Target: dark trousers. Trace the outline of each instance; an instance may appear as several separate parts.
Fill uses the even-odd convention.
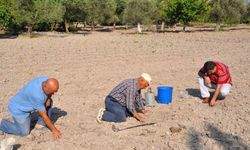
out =
[[[105,109],[104,113],[102,117],[102,120],[110,122],[124,122],[126,121],[126,117],[131,115],[127,109],[127,108],[123,106],[119,103],[113,98],[109,96],[107,96],[105,100],[105,107],[106,111]]]

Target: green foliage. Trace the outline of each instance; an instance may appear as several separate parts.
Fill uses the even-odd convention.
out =
[[[117,5],[115,0],[99,0],[100,10],[101,11],[100,14],[100,20],[99,18],[100,23],[108,24],[117,22],[118,20],[118,16],[116,15],[116,11]]]
[[[65,9],[66,9],[64,14],[64,18],[71,22],[79,22],[84,21],[86,20],[87,12],[87,8],[86,10],[87,4],[90,0],[64,0],[63,4],[64,4]]]
[[[118,20],[120,24],[122,23],[124,10],[125,10],[128,0],[116,0],[116,5],[117,5],[115,13],[118,18],[117,22]]]
[[[248,3],[247,8],[246,17],[245,21],[246,19],[246,23],[250,24],[250,3]]]
[[[93,28],[94,26],[94,25],[98,23],[100,19],[100,13],[101,15],[100,9],[100,5],[99,0],[87,0],[87,15],[88,13],[87,18],[87,22],[91,24],[92,26]]]
[[[165,10],[166,16],[170,23],[171,24],[182,23],[184,26],[193,21],[197,21],[201,15],[205,13],[206,12],[208,8],[207,6],[207,2],[204,0],[171,0],[169,4],[167,6]]]
[[[168,22],[168,16],[167,18],[165,9],[171,0],[156,0],[156,4],[158,15],[157,14],[158,18],[156,19],[157,23],[159,21],[163,21]]]
[[[59,22],[63,21],[63,17],[65,12],[65,8],[62,2],[63,1],[57,0],[50,0],[45,3],[46,6],[45,7],[46,10],[45,11],[47,12],[47,16],[44,18],[44,22],[48,23],[52,23]]]
[[[20,14],[19,9],[18,11],[19,5],[18,0],[1,0],[0,3],[0,26],[4,27],[5,30],[10,31],[14,33],[15,33],[18,28],[19,21],[17,20],[20,18]]]
[[[156,3],[152,0],[129,0],[127,5],[124,11],[123,19],[124,23],[136,24],[140,23],[145,24],[149,24],[153,22],[154,22],[155,18],[156,17],[158,12],[157,11]]]
[[[88,23],[89,23],[93,26],[98,23],[107,24],[114,23],[118,21],[118,16],[116,15],[116,11],[117,5],[115,0],[88,0],[87,5],[87,19]]]
[[[209,17],[213,22],[220,23],[228,23],[230,24],[235,23],[239,23],[243,20],[243,16],[246,12],[246,9],[242,0],[212,0],[211,2],[210,0],[211,11],[210,9]]]
[[[5,28],[9,23],[10,21],[11,23],[11,16],[8,9],[7,10],[6,6],[2,5],[0,5],[0,25],[4,26]]]
[[[27,27],[30,32],[34,29],[38,31],[53,30],[56,24],[61,24],[60,29],[62,32],[64,24],[65,31],[75,31],[78,29],[72,24],[75,22],[82,22],[90,24],[93,28],[97,24],[105,25],[118,24],[138,24],[138,31],[140,31],[140,24],[145,24],[162,23],[162,30],[164,27],[165,23],[172,25],[178,23],[182,23],[184,27],[193,21],[205,22],[206,21],[215,22],[219,24],[224,23],[230,24],[243,22],[248,23],[250,22],[250,4],[246,7],[241,0],[0,0],[0,27],[5,30],[14,33],[22,31]]]
[[[31,32],[34,25],[45,23],[53,23],[62,21],[65,9],[62,3],[62,1],[58,0],[26,0],[24,1],[20,1],[20,14],[21,14],[20,18],[20,22],[28,26],[29,32]]]

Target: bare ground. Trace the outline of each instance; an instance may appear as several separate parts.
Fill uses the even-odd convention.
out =
[[[140,149],[214,149],[250,149],[250,79],[250,30],[235,30],[237,31],[216,32],[160,33],[148,33],[144,35],[130,34],[126,31],[106,32],[94,32],[90,34],[71,34],[45,33],[41,36],[31,39],[26,37],[8,38],[0,38],[0,105],[1,117],[10,117],[7,112],[7,104],[9,100],[26,82],[35,77],[43,75],[58,78],[60,82],[60,90],[54,98],[55,104],[65,114],[57,120],[56,124],[63,134],[60,140],[54,141],[50,132],[42,133],[33,130],[28,137],[21,138],[14,136],[18,142],[15,147],[21,150],[40,149]],[[169,85],[174,87],[173,105],[156,105],[147,117],[146,122],[157,122],[157,125],[138,128],[114,133],[111,129],[112,123],[97,124],[95,120],[98,109],[104,106],[104,98],[114,86],[124,79],[137,77],[143,72],[148,72],[154,80],[154,92],[158,85]],[[211,109],[207,104],[202,104],[199,95],[197,77],[197,72],[206,60],[220,60],[229,66],[233,79],[233,88],[230,96],[223,101],[219,101],[215,107]],[[127,122],[114,125],[121,128],[139,124],[135,119],[129,118]],[[178,97],[179,91],[187,90],[191,96],[183,99]],[[178,127],[182,131],[175,133],[170,131],[170,127]],[[0,139],[6,138],[13,135],[3,135]],[[57,111],[57,115],[61,115],[61,111]]]

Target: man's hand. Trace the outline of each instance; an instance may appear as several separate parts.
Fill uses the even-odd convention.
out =
[[[217,87],[212,98],[210,102],[210,106],[213,107],[215,104],[221,90],[222,86],[222,84],[217,84]]]
[[[215,105],[216,101],[216,99],[211,99],[210,104],[211,108],[212,107]]]
[[[205,83],[206,84],[210,84],[211,82],[210,78],[207,76],[204,77]]]
[[[149,113],[151,111],[149,109],[145,108],[142,110],[143,115],[144,114]]]
[[[134,112],[132,113],[135,118],[139,121],[143,123],[144,122],[145,122],[144,118],[140,116],[137,112]]]
[[[145,122],[145,119],[144,118],[140,116],[141,117],[136,117],[137,120],[143,123]]]
[[[61,136],[61,132],[57,129],[56,129],[52,131],[52,136],[53,134],[54,139],[59,139]]]
[[[39,114],[43,119],[48,128],[50,129],[52,133],[54,138],[57,139],[61,137],[61,134],[59,130],[55,127],[53,123],[48,116],[46,111],[38,111]]]

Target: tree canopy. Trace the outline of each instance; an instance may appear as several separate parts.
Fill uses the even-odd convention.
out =
[[[161,24],[161,29],[163,32],[165,23],[171,26],[175,24],[182,24],[184,28],[192,22],[203,21],[216,23],[219,30],[221,24],[235,24],[245,22],[250,22],[250,4],[244,4],[242,0],[0,0],[0,29],[3,29],[8,32],[15,33],[22,31],[28,31],[30,34],[32,30],[36,30],[41,26],[45,26],[44,30],[62,30],[69,32],[73,24],[83,23],[90,26],[94,29],[96,25],[112,25],[115,27],[116,24],[123,25],[137,25],[138,32],[142,31],[142,25],[153,24]]]
[[[197,21],[199,17],[207,11],[207,4],[205,0],[171,0],[169,4],[167,6],[165,10],[166,16],[169,21],[171,24],[182,23],[184,26],[183,30],[184,29],[185,31],[185,26],[189,24],[192,21]]]

